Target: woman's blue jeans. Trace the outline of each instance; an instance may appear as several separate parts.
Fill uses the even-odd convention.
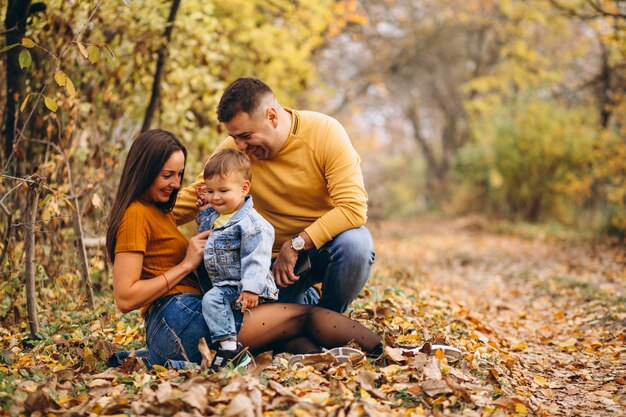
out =
[[[313,249],[308,252],[312,266],[309,272],[302,275],[298,281],[285,288],[279,288],[279,295],[278,302],[305,304],[314,304],[341,313],[345,312],[352,301],[358,296],[368,279],[375,256],[372,237],[367,228],[361,226],[341,233],[318,249]],[[321,298],[311,286],[322,282],[322,293]]]
[[[200,338],[204,337],[210,346],[210,333],[202,313],[202,294],[184,293],[161,297],[152,304],[145,316],[145,324],[147,349],[139,349],[134,353],[141,358],[148,369],[155,365],[165,366],[169,365],[176,368],[185,367],[189,362],[200,363],[202,358],[197,346]],[[109,360],[109,366],[120,366],[131,352],[117,352]]]

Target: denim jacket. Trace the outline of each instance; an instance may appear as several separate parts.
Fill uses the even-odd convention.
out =
[[[274,234],[273,228],[253,207],[252,196],[246,196],[244,204],[235,214],[225,226],[214,229],[207,240],[204,251],[204,263],[213,286],[222,286],[229,285],[238,287],[240,291],[248,291],[268,299],[277,300],[278,292],[270,267]],[[199,232],[210,230],[220,214],[210,207],[198,213],[197,221],[199,225]]]

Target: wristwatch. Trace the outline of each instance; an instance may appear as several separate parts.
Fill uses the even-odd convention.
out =
[[[291,237],[291,248],[298,252],[298,253],[304,250],[305,244],[305,242],[303,238],[298,235]]]

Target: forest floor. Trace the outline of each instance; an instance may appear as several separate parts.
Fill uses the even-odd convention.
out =
[[[343,365],[322,354],[292,368],[287,368],[288,354],[257,356],[257,367],[242,374],[227,369],[215,375],[203,370],[176,371],[159,367],[146,373],[133,358],[121,368],[106,369],[105,360],[113,350],[141,346],[143,329],[137,314],[121,315],[113,309],[108,289],[99,294],[97,311],[84,311],[75,298],[80,289],[67,275],[58,277],[42,293],[43,340],[29,340],[23,312],[18,308],[3,318],[0,330],[0,407],[6,415],[174,415],[178,417],[202,415],[253,416],[461,416],[626,416],[626,251],[621,247],[539,227],[498,225],[483,218],[431,219],[369,224],[376,243],[377,258],[370,283],[354,303],[350,315],[386,337],[386,354],[375,360],[354,357]],[[462,349],[463,359],[449,364],[440,351],[413,355],[401,352],[396,346],[445,343]]]
[[[436,294],[449,305],[458,305],[471,317],[471,321],[495,344],[500,352],[513,358],[509,363],[509,382],[516,393],[527,399],[527,404],[538,414],[561,416],[583,415],[592,416],[626,416],[626,254],[623,249],[566,235],[550,234],[539,228],[493,227],[483,218],[466,218],[453,221],[423,221],[408,223],[382,224],[375,228],[378,261],[381,269],[404,269],[406,280],[400,286],[426,289]]]

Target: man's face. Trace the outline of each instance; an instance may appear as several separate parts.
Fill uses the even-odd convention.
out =
[[[245,112],[240,112],[230,121],[224,123],[229,135],[234,139],[236,144],[240,150],[251,156],[259,160],[266,160],[272,158],[279,152],[282,145],[278,137],[276,127],[266,115],[268,114],[255,116]]]

